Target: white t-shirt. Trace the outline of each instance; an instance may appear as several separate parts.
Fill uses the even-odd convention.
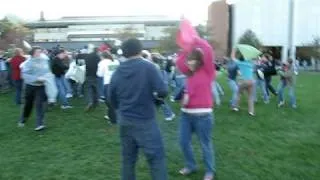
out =
[[[117,68],[120,64],[119,61],[116,60],[112,61],[108,59],[104,59],[100,61],[98,65],[97,76],[99,77],[103,77],[104,79],[104,84],[109,84],[111,80],[111,78],[113,74]]]

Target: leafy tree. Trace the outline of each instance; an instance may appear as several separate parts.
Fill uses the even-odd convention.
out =
[[[120,30],[117,35],[119,39],[119,40],[123,41],[127,40],[131,38],[137,38],[138,34],[137,30],[134,28],[130,26],[126,27]]]
[[[160,45],[159,50],[162,52],[167,52],[172,53],[177,51],[178,49],[178,47],[176,43],[176,38],[178,30],[178,27],[170,27],[165,29],[164,29],[163,33],[166,34],[160,40]]]
[[[6,49],[10,47],[16,46],[17,47],[23,47],[22,45],[22,41],[31,34],[30,30],[24,27],[22,23],[18,23],[14,24],[6,18],[0,20],[0,48],[2,49]]]
[[[258,49],[260,49],[262,47],[262,43],[258,38],[255,33],[251,30],[247,30],[239,39],[239,44],[245,44],[250,45]]]

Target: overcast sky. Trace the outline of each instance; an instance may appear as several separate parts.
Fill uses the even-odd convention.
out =
[[[206,22],[207,18],[207,14],[209,3],[215,0],[89,0],[85,1],[75,0],[5,0],[5,4],[0,5],[0,18],[7,14],[13,14],[25,20],[35,20],[39,19],[40,11],[43,10],[45,14],[45,19],[56,19],[65,16],[100,16],[143,15],[166,15],[172,17],[179,17],[183,15],[191,20],[194,24]]]

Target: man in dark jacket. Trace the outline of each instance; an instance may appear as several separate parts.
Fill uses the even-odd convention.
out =
[[[94,48],[93,52],[87,55],[85,59],[86,69],[86,84],[88,96],[88,104],[85,110],[88,111],[89,111],[94,108],[98,105],[98,79],[97,75],[98,63],[99,63],[101,59],[99,55],[98,54],[98,48]]]
[[[122,148],[122,180],[135,180],[135,166],[138,156],[138,150],[142,149],[150,166],[152,178],[154,180],[167,180],[167,174],[165,162],[165,156],[162,138],[159,128],[156,122],[156,109],[155,100],[159,98],[163,98],[167,95],[168,89],[161,77],[160,73],[152,63],[144,60],[140,55],[142,48],[141,42],[136,39],[130,39],[122,44],[123,55],[128,59],[121,64],[113,75],[109,87],[109,91],[108,98],[111,104],[118,112],[120,131],[120,136]]]
[[[272,76],[276,75],[277,74],[276,69],[276,62],[271,55],[265,54],[267,55],[263,55],[263,57],[261,57],[265,59],[264,73],[265,83],[265,85],[267,94],[269,97],[269,91],[276,96],[277,96],[277,92],[276,91],[272,85],[271,83],[272,81]]]
[[[61,49],[58,52],[57,50],[57,55],[52,59],[51,66],[52,72],[55,76],[56,84],[57,85],[60,102],[62,104],[61,108],[64,109],[69,109],[73,107],[70,105],[66,96],[67,96],[68,86],[70,86],[66,83],[68,83],[65,77],[65,74],[68,69],[68,65],[67,67],[63,62],[67,55],[65,50]]]

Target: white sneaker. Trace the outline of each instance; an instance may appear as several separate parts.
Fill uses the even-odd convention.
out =
[[[285,104],[284,101],[280,101],[282,102],[279,102],[278,106],[279,108],[283,106]]]
[[[171,96],[170,99],[171,102],[175,102],[175,100],[173,96]]]
[[[18,127],[22,128],[23,126],[24,128],[25,124],[20,122],[18,123]]]
[[[171,121],[177,116],[174,114],[172,114],[172,116],[164,119],[167,121]]]
[[[109,116],[105,115],[104,118],[105,120],[109,120],[110,119]]]
[[[251,116],[255,116],[256,115],[252,112],[249,112],[250,117]]]
[[[70,93],[68,93],[67,95],[66,93],[66,98],[72,98],[74,96]]]
[[[61,109],[65,110],[68,109],[72,109],[73,107],[68,105],[66,106],[61,106]]]
[[[239,109],[235,107],[231,109],[234,111],[237,112],[239,111]]]
[[[40,131],[46,128],[45,127],[44,125],[41,125],[37,127],[33,130],[38,131]]]

